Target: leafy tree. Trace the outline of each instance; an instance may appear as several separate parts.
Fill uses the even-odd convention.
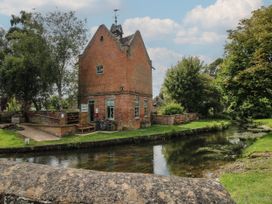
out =
[[[5,55],[2,65],[0,67],[0,84],[9,97],[15,96],[22,104],[22,108],[25,113],[28,110],[32,102],[36,105],[39,98],[45,95],[47,96],[50,89],[50,82],[52,70],[51,71],[52,64],[49,49],[44,38],[42,36],[43,29],[41,25],[33,19],[32,14],[22,11],[20,16],[16,16],[12,15],[11,23],[11,27],[6,35],[6,37],[8,44],[9,53]],[[40,109],[37,105],[36,109]]]
[[[207,74],[202,74],[200,75],[203,86],[201,102],[199,113],[200,113],[205,116],[218,116],[218,114],[222,112],[223,108],[222,101],[222,96],[220,88],[217,84],[216,80],[211,76]]]
[[[6,54],[7,52],[7,41],[5,37],[6,33],[6,31],[2,28],[0,28],[0,67],[3,66],[3,62]],[[5,94],[3,89],[3,85],[1,83],[1,79],[0,82],[0,104],[3,96],[4,97]],[[1,103],[0,105],[0,110],[1,108]]]
[[[203,67],[203,63],[199,59],[195,57],[190,57],[188,58],[183,58],[176,66],[172,67],[167,71],[165,80],[163,85],[167,94],[173,99],[182,104],[188,112],[198,112],[200,104],[199,105],[199,100],[202,94],[201,91],[203,89],[202,84],[200,77],[200,71]]]
[[[55,84],[57,88],[57,91],[60,101],[64,95],[71,93],[71,87],[75,86],[73,82],[77,82],[77,74],[75,69],[75,65],[78,59],[78,56],[82,50],[86,42],[86,20],[81,20],[76,17],[74,11],[67,12],[53,11],[55,12],[50,12],[43,16],[44,15],[39,14],[36,18],[43,26],[45,30],[45,36],[47,41],[50,46],[50,49],[54,58],[54,70]]]
[[[6,33],[6,31],[2,28],[0,28],[0,65],[4,64],[3,63],[3,61],[7,51],[7,41],[5,37]]]
[[[204,70],[204,74],[205,73],[213,77],[216,77],[219,70],[221,63],[222,65],[223,60],[222,58],[218,58],[210,64],[205,66]]]
[[[213,81],[213,78],[206,74],[200,73],[204,68],[203,62],[202,62],[196,57],[191,57],[187,58],[184,58],[175,66],[169,69],[167,72],[162,89],[165,95],[178,102],[183,105],[187,112],[197,112],[202,114],[206,116],[209,114],[209,110],[212,110],[213,114],[219,111],[220,107],[220,94]]]
[[[236,119],[244,119],[252,117],[272,117],[272,33],[272,5],[266,8],[264,7],[258,10],[254,11],[252,17],[248,19],[241,20],[237,28],[229,31],[228,39],[229,40],[225,47],[226,56],[222,65],[222,69],[220,72],[220,79],[225,101],[227,106],[227,111]]]

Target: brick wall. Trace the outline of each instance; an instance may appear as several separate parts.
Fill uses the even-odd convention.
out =
[[[74,134],[76,133],[76,126],[74,125],[61,125],[39,124],[29,124],[29,123],[26,125],[43,131],[54,135],[58,137],[61,137]]]
[[[126,94],[122,94],[120,95],[116,95],[96,96],[92,96],[83,101],[83,103],[88,103],[88,100],[93,100],[95,109],[97,108],[98,110],[97,118],[94,119],[97,120],[103,120],[107,119],[106,100],[109,99],[113,99],[115,103],[114,120],[116,123],[118,131],[119,130],[128,129],[132,129],[149,126],[151,125],[151,117],[152,99],[144,96],[139,96],[140,102],[140,116],[137,118],[134,117],[134,107],[135,95]],[[147,99],[148,101],[148,108],[147,106],[148,113],[146,117],[144,114],[144,100]],[[88,122],[89,119],[88,116],[86,118],[86,114],[85,112],[85,117],[82,117],[82,123],[86,123],[85,119]]]
[[[186,114],[168,115],[152,115],[152,123],[157,124],[169,125],[180,124],[196,120],[200,119],[196,113],[188,113]]]
[[[117,124],[118,129],[130,129],[139,128],[142,126],[149,126],[151,123],[151,119],[150,115],[152,106],[152,71],[151,62],[149,58],[143,41],[140,33],[138,30],[134,35],[133,40],[130,46],[124,47],[118,40],[113,37],[108,29],[102,24],[79,59],[79,65],[80,69],[79,74],[79,86],[80,104],[88,104],[89,100],[95,100],[95,106],[99,111],[97,120],[101,120],[106,119],[106,106],[105,102],[107,98],[113,98],[115,101],[115,112],[114,119]],[[134,99],[137,94],[140,98],[140,118],[134,118]],[[145,98],[148,99],[148,107],[149,113],[147,117],[144,114],[143,102]],[[100,64],[104,66],[104,74],[96,74],[96,66]]]

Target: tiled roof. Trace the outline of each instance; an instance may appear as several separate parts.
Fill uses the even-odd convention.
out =
[[[135,35],[136,34],[131,34],[133,35],[130,35],[126,37],[120,39],[120,43],[124,46],[130,46],[132,42]]]

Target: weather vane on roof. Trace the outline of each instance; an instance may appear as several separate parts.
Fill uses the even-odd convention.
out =
[[[115,17],[115,23],[117,26],[117,15],[118,17],[117,13],[119,10],[120,9],[114,9]]]

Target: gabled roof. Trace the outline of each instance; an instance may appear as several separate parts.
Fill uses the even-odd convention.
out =
[[[130,46],[133,41],[135,34],[131,34],[133,35],[130,35],[126,37],[120,39],[120,43],[124,46]]]
[[[119,38],[115,36],[115,34],[110,31],[103,23],[102,25],[100,25],[96,32],[89,43],[88,44],[81,55],[79,56],[83,56],[91,45],[96,35],[100,29],[105,29],[112,38],[115,42],[116,41],[121,49],[122,50],[126,50],[131,48],[131,46],[133,46],[134,39],[138,37],[139,38],[140,38],[143,44],[145,50],[144,51],[147,57],[150,62],[151,63],[150,59],[144,44],[143,40],[139,31],[137,30],[134,34],[124,37]]]

